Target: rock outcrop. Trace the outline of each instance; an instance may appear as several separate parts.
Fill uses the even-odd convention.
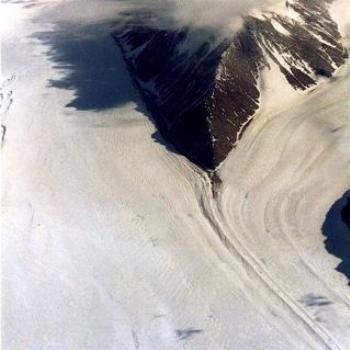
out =
[[[329,15],[330,0],[296,0],[285,3],[294,14],[292,17],[272,12],[263,12],[259,15],[245,17],[243,28],[230,39],[223,39],[208,30],[203,29],[184,27],[177,30],[167,30],[143,25],[134,21],[127,23],[112,34],[122,52],[130,71],[157,126],[164,139],[172,144],[177,150],[202,168],[212,170],[220,164],[235,145],[259,107],[260,97],[258,82],[261,69],[267,66],[269,61],[273,61],[294,89],[304,90],[316,84],[318,76],[330,77],[345,61],[347,53],[341,43],[341,37],[336,24]]]

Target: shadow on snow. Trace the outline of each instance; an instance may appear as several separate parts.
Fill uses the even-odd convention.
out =
[[[338,200],[333,205],[328,212],[322,228],[323,235],[326,237],[325,242],[325,246],[328,252],[342,260],[337,267],[336,270],[342,273],[347,277],[350,286],[350,189]]]
[[[62,77],[48,80],[50,87],[74,91],[74,98],[65,106],[80,111],[102,111],[124,105],[131,102],[135,104],[137,110],[154,122],[139,96],[130,76],[125,62],[119,49],[111,35],[116,26],[111,23],[99,23],[84,25],[76,25],[65,22],[63,23],[54,23],[55,29],[36,33],[32,37],[41,41],[47,48],[46,54],[54,64],[54,67]],[[167,148],[171,152],[179,154],[173,146],[165,142],[161,134],[157,131],[152,134],[153,140]]]

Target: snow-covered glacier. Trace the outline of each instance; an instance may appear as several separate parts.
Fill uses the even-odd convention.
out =
[[[350,14],[347,0],[321,1],[199,1],[43,0],[3,1],[0,14],[2,37],[0,106],[2,141],[2,348],[6,349],[121,349],[169,350],[174,349],[243,350],[350,349],[349,234],[350,145],[349,64]],[[171,125],[183,109],[190,109],[200,100],[205,108],[197,115],[212,118],[212,127],[204,130],[211,144],[222,142],[216,157],[202,162],[176,143],[177,137],[170,140],[157,119],[158,101],[164,102],[164,123]],[[146,69],[136,74],[134,61],[152,44],[144,28],[152,28],[161,39],[148,49]],[[174,58],[174,46],[184,65],[170,76],[157,74],[162,65],[168,66]],[[145,34],[134,48],[127,47],[131,24]],[[183,130],[189,144],[199,129]],[[166,57],[157,50],[158,45],[169,45]],[[139,80],[139,74],[150,74],[152,79]],[[182,43],[172,41],[174,35],[182,37]]]

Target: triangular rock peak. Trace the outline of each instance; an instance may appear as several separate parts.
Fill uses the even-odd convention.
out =
[[[267,65],[267,57],[278,65],[279,69],[293,88],[304,90],[316,84],[317,76],[330,77],[338,66],[343,64],[348,56],[341,43],[341,38],[336,24],[330,16],[328,8],[331,0],[316,1],[304,0],[297,0],[285,3],[297,15],[293,18],[272,12],[262,13],[258,16],[246,16],[242,29],[231,39],[220,39],[208,30],[186,27],[176,30],[159,29],[141,25],[134,21],[127,23],[113,35],[122,52],[129,69],[158,128],[164,139],[190,160],[202,168],[212,170],[217,168],[237,142],[259,107],[260,95],[258,86],[259,74],[262,68]]]

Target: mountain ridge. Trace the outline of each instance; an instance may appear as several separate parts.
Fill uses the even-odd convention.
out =
[[[285,7],[293,11],[293,17],[266,10],[258,15],[245,16],[242,28],[231,38],[220,39],[212,33],[202,29],[185,27],[169,31],[146,26],[131,20],[112,34],[121,50],[130,72],[160,132],[166,141],[172,144],[178,151],[203,169],[212,170],[217,168],[236,144],[258,109],[260,104],[260,93],[258,83],[261,70],[269,66],[268,59],[275,63],[288,82],[294,89],[305,90],[315,85],[319,76],[331,77],[337,68],[344,64],[348,54],[341,43],[341,36],[335,23],[329,13],[329,6],[333,0],[314,1],[297,0],[285,2]],[[189,42],[197,44],[190,47]]]

